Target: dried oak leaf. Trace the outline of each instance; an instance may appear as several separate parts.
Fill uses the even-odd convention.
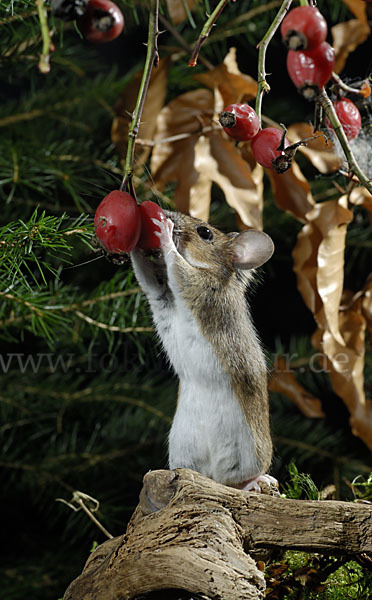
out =
[[[322,418],[325,416],[322,410],[320,400],[308,392],[306,390],[296,379],[294,373],[290,370],[288,368],[287,362],[284,356],[277,356],[275,364],[275,370],[269,384],[269,389],[271,392],[275,392],[283,394],[290,398],[294,404],[298,407],[305,416],[311,418]]]
[[[337,171],[340,167],[342,163],[341,159],[334,150],[333,144],[331,140],[327,140],[322,136],[320,136],[315,139],[308,142],[306,146],[300,146],[299,151],[302,152],[315,168],[321,173],[325,174]],[[287,134],[288,139],[293,143],[313,136],[314,133],[312,125],[305,123],[295,123],[289,126]]]
[[[227,203],[235,209],[244,225],[262,230],[262,188],[261,184],[263,174],[262,170],[258,165],[255,172],[256,182],[254,179],[249,165],[244,161],[239,152],[229,140],[224,139],[222,133],[218,132],[209,137],[201,136],[195,147],[195,156],[194,167],[200,176],[190,190],[190,214],[197,217],[207,220],[209,215],[209,206],[207,212],[203,195],[208,189],[210,199],[210,190],[212,183],[216,183],[224,193]]]
[[[334,70],[337,73],[341,72],[344,68],[347,57],[351,53],[361,44],[366,40],[370,32],[369,24],[358,19],[352,19],[349,21],[337,24],[331,28],[331,32],[333,40],[332,44],[335,51],[335,56],[336,60]]]
[[[209,215],[210,198],[212,183],[216,183],[223,191],[227,201],[238,213],[243,223],[247,226],[261,227],[262,199],[261,169],[252,170],[250,166],[242,157],[239,151],[230,140],[227,140],[221,128],[215,129],[212,125],[214,106],[214,94],[205,88],[186,93],[171,101],[160,113],[157,121],[156,142],[151,159],[151,169],[155,183],[161,188],[171,181],[177,183],[174,199],[177,209],[206,220]],[[163,139],[182,134],[187,134],[187,137],[164,143],[158,143]]]
[[[370,335],[372,335],[372,272],[368,277],[363,289],[362,294],[361,306],[363,315],[366,320],[366,324],[369,331]]]
[[[341,397],[350,413],[350,422],[353,434],[359,437],[372,449],[372,401],[365,398],[364,385],[364,365],[366,320],[362,313],[362,301],[359,297],[348,310],[340,311],[339,325],[341,334],[347,346],[340,345],[327,329],[319,328],[313,336],[312,341],[314,346],[326,355],[331,380],[334,391]]]
[[[344,196],[337,200],[332,200],[315,205],[312,211],[307,214],[308,222],[300,233],[293,253],[294,263],[294,270],[298,279],[298,287],[304,298],[306,305],[313,311],[314,317],[319,326],[329,330],[333,336],[341,345],[345,343],[340,333],[338,320],[340,302],[343,288],[344,268],[344,257],[345,241],[347,225],[353,218],[353,213],[345,207],[348,199]]]
[[[306,179],[302,173],[297,163],[293,161],[291,168],[284,173],[278,174],[273,170],[266,171],[270,179],[273,190],[275,201],[278,207],[283,210],[288,211],[301,221],[306,222],[306,216],[308,212],[312,210],[315,204],[312,196],[310,187]]]
[[[169,182],[177,182],[174,200],[177,208],[182,212],[188,212],[190,201],[190,189],[197,181],[199,174],[194,167],[195,155],[195,147],[203,127],[211,127],[214,108],[214,96],[212,92],[206,89],[199,89],[184,93],[173,100],[161,110],[157,118],[156,129],[154,140],[156,144],[152,153],[150,165],[153,178],[157,186],[162,189]],[[181,139],[162,143],[160,141],[177,135],[187,135]],[[209,206],[209,196],[200,200]]]
[[[369,217],[372,224],[372,196],[365,187],[360,186],[353,189],[350,194],[348,198],[349,202],[357,206],[363,206],[369,213]]]
[[[357,18],[357,19],[363,23],[367,23],[366,5],[364,0],[343,0],[344,3],[349,9]]]
[[[173,23],[177,25],[185,21],[187,17],[187,13],[185,9],[185,4],[191,11],[198,4],[199,0],[166,0],[167,7],[169,15]]]
[[[223,105],[226,106],[231,103],[246,102],[256,97],[257,89],[257,82],[250,76],[239,71],[236,59],[236,48],[230,48],[230,49],[222,64],[205,73],[195,75],[194,78],[212,90],[218,89],[223,99]]]
[[[160,60],[158,67],[152,69],[151,77],[141,118],[138,137],[144,140],[152,140],[156,125],[156,118],[164,104],[166,94],[168,79],[168,73],[171,59],[167,57]],[[116,104],[115,109],[116,116],[113,121],[111,133],[112,140],[115,145],[120,156],[125,157],[128,140],[128,132],[131,119],[131,115],[135,107],[139,88],[142,76],[142,71],[136,75],[125,88]],[[136,152],[136,166],[141,165],[145,162],[150,152],[150,147],[142,148],[139,152],[137,145]]]
[[[356,295],[353,302],[347,302],[347,297],[342,291],[343,282],[344,250],[346,228],[352,217],[352,213],[347,208],[347,195],[337,201],[333,200],[316,205],[312,212],[307,215],[309,221],[303,228],[298,237],[298,241],[293,254],[299,289],[307,305],[313,312],[318,328],[312,339],[313,344],[326,358],[333,389],[342,398],[350,413],[350,421],[353,433],[361,438],[372,449],[372,402],[365,398],[363,378],[365,346],[365,331],[372,307],[371,295],[372,281],[368,280],[362,293]]]

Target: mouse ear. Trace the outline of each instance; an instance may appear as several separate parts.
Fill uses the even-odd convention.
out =
[[[270,237],[264,232],[256,230],[245,230],[234,237],[232,244],[234,254],[233,258],[234,266],[241,269],[252,269],[260,266],[266,262],[272,255],[274,250],[274,244]]]

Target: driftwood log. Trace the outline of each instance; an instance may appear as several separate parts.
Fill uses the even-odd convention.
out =
[[[372,505],[336,501],[306,501],[285,499],[262,494],[244,492],[218,484],[194,471],[179,469],[173,471],[153,471],[145,475],[139,503],[132,517],[125,534],[105,542],[94,551],[88,560],[81,575],[69,585],[63,600],[131,600],[150,597],[165,598],[167,590],[180,591],[173,598],[179,598],[185,590],[198,599],[233,600],[258,600],[264,597],[265,585],[264,576],[249,553],[265,548],[295,549],[322,553],[350,555],[372,554]]]

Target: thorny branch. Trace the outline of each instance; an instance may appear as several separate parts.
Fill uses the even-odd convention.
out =
[[[200,50],[203,44],[208,37],[217,19],[222,12],[229,0],[220,0],[216,7],[207,20],[203,27],[199,37],[193,49],[191,57],[189,61],[188,66],[192,67],[196,66]]]
[[[357,176],[360,183],[372,194],[372,184],[370,179],[365,174],[359,166],[351,149],[343,128],[339,120],[334,107],[325,90],[323,89],[318,96],[317,100],[323,109],[329,120],[340,143],[343,150],[349,166],[350,172]]]
[[[36,0],[37,7],[43,43],[42,47],[42,51],[39,62],[38,66],[41,73],[45,74],[49,73],[50,69],[50,51],[53,51],[54,47],[51,41],[51,37],[48,25],[47,14],[45,6],[45,0]]]
[[[164,26],[173,36],[181,45],[185,51],[190,54],[192,52],[192,48],[189,45],[180,34],[176,28],[159,12],[159,20]],[[202,57],[199,57],[199,61],[209,70],[211,70],[215,67],[209,61]]]
[[[270,87],[266,80],[266,69],[265,64],[267,48],[273,36],[277,30],[286,14],[293,0],[284,0],[278,12],[271,25],[262,39],[257,46],[259,50],[258,57],[258,84],[255,109],[260,123],[262,119],[261,112],[263,94],[270,91]]]
[[[125,190],[128,186],[131,193],[135,197],[133,185],[133,175],[134,153],[136,140],[138,133],[140,121],[150,80],[153,65],[157,66],[159,59],[157,45],[157,40],[159,35],[158,24],[159,0],[151,0],[150,5],[150,10],[147,49],[146,59],[136,105],[132,115],[132,120],[129,127],[127,152],[125,162],[124,177],[120,189]]]

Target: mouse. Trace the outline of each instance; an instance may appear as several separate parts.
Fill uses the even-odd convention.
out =
[[[276,485],[276,480],[267,473],[272,460],[272,442],[270,433],[266,362],[262,346],[252,320],[246,294],[255,278],[255,271],[273,255],[274,245],[269,235],[260,230],[250,229],[226,234],[208,223],[184,213],[166,210],[164,219],[153,219],[156,234],[161,246],[154,256],[139,248],[132,249],[131,259],[136,279],[147,297],[158,337],[179,381],[177,404],[168,439],[169,469],[184,468],[195,470],[219,483],[239,489],[261,491],[262,485]]]

